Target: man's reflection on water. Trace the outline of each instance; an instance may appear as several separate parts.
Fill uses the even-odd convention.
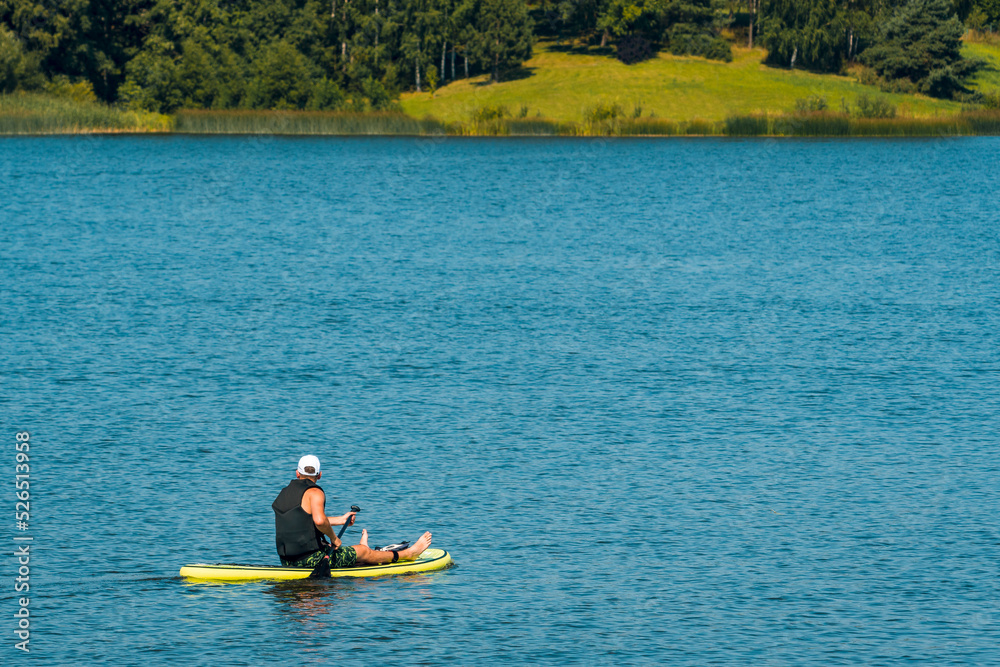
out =
[[[409,608],[410,612],[424,610],[434,597],[432,583],[434,577],[428,573],[408,576],[391,578],[397,586],[386,586],[387,580],[376,578],[342,578],[275,582],[263,590],[276,601],[275,611],[284,618],[289,618],[299,623],[308,624],[312,630],[344,622],[339,615],[346,605],[350,605],[355,620],[362,620],[370,611],[374,620],[380,617],[378,611],[383,605],[399,601],[401,596],[418,606]]]
[[[342,603],[349,592],[340,583],[329,580],[301,580],[293,581],[277,582],[264,590],[278,603],[274,608],[277,613],[288,616],[297,621],[308,624],[325,625],[324,618]]]

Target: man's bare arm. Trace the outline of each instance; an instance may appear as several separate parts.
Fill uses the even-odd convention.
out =
[[[341,543],[333,529],[330,521],[325,512],[325,494],[321,491],[317,489],[308,489],[303,498],[303,504],[308,503],[309,505],[308,509],[318,530],[330,538],[331,542],[335,548],[339,548]]]

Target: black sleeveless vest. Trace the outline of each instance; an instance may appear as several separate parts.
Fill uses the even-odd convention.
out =
[[[311,516],[302,509],[301,502],[305,491],[311,488],[320,488],[310,479],[293,479],[279,494],[272,505],[275,515],[276,547],[279,557],[291,560],[320,550],[322,534],[317,528]]]

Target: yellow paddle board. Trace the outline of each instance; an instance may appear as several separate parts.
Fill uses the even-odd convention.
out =
[[[194,564],[185,566],[180,569],[180,576],[193,580],[219,581],[290,580],[310,578],[314,568],[294,568],[278,566],[260,566],[229,564]],[[453,562],[448,552],[441,549],[431,548],[424,551],[416,560],[382,564],[360,566],[330,570],[330,577],[369,577],[424,572],[442,569],[449,566]]]

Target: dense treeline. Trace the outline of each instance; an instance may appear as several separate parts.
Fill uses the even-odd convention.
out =
[[[524,0],[0,0],[0,91],[36,88],[48,81],[87,82],[99,99],[132,107],[166,112],[181,108],[316,109],[386,109],[400,90],[432,90],[443,82],[486,72],[496,82],[518,68],[532,53],[535,25]],[[665,46],[673,52],[728,59],[731,51],[717,33],[724,20],[714,0],[568,0],[557,7],[562,26],[585,40],[599,34],[601,44],[633,41],[638,60]]]
[[[0,0],[0,91],[35,86],[44,78],[68,77],[89,82],[100,99],[166,112],[180,107],[203,108],[385,109],[400,89],[434,87],[444,80],[486,71],[496,80],[529,57],[534,40],[525,0],[181,0],[50,0],[46,5],[35,0]]]
[[[721,36],[764,45],[770,64],[835,73],[856,62],[866,65],[872,81],[896,89],[949,97],[961,92],[975,65],[962,59],[958,49],[965,22],[974,29],[989,30],[1000,26],[1000,0],[536,0],[530,9],[525,0],[0,0],[0,92],[46,88],[96,98],[136,109],[171,111],[179,108],[252,109],[387,109],[401,90],[431,90],[448,81],[486,72],[497,82],[517,69],[531,54],[536,32],[560,41],[570,39],[613,48],[627,64],[647,58],[658,50],[731,60],[730,42]]]
[[[719,31],[729,20],[721,3],[716,0],[565,0],[552,8],[542,5],[542,10],[550,27],[559,36],[584,37],[605,46],[614,41],[618,47],[620,57],[627,62],[635,61],[661,47],[679,55],[699,55],[715,59],[731,60],[730,45],[719,37]],[[639,49],[638,57],[630,57],[620,52],[624,48],[630,50]]]
[[[768,50],[768,63],[793,67],[797,66],[823,72],[836,72],[856,61],[871,67],[877,79],[865,82],[881,84],[883,88],[905,92],[920,92],[939,97],[952,97],[957,93],[968,92],[963,83],[980,65],[963,58],[960,53],[961,38],[965,30],[961,17],[977,16],[981,27],[1000,18],[1000,0],[820,0],[762,0],[756,21],[763,44]]]

